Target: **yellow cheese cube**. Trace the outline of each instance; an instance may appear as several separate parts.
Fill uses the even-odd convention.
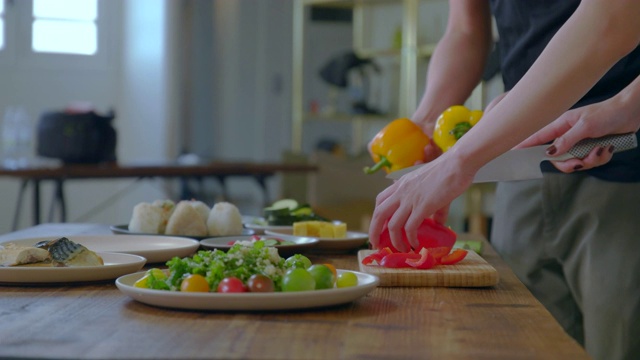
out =
[[[347,231],[346,223],[336,223],[320,221],[304,221],[300,222],[293,223],[293,234],[297,236],[303,236],[327,238],[345,238]]]
[[[293,225],[293,235],[298,236],[306,236],[308,235],[307,226],[306,222],[295,222]]]

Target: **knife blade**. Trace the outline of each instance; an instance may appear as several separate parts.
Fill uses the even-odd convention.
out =
[[[582,139],[566,153],[559,156],[551,157],[546,155],[546,150],[549,145],[543,145],[520,149],[510,150],[492,160],[479,169],[474,178],[473,183],[522,180],[542,178],[542,172],[540,168],[540,163],[547,160],[562,161],[573,158],[584,158],[597,146],[607,147],[614,144],[614,153],[632,149],[637,147],[637,138],[635,133],[610,135],[598,138]],[[389,173],[386,177],[390,179],[397,180],[404,175],[420,168],[426,164],[420,164]]]

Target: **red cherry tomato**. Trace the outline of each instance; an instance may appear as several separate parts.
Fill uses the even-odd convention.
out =
[[[247,285],[249,292],[273,292],[275,287],[273,280],[266,276],[261,274],[253,274],[248,280]]]
[[[239,278],[233,277],[227,277],[222,280],[218,285],[217,292],[224,293],[236,293],[247,292],[247,288]]]

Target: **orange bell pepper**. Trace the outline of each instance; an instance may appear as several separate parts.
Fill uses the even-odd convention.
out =
[[[425,146],[430,143],[430,139],[416,123],[406,118],[401,118],[393,121],[379,131],[373,139],[369,151],[371,157],[375,163],[373,166],[364,168],[365,173],[371,174],[383,168],[387,173],[399,170],[403,168],[415,165],[418,162],[426,162],[424,151]]]

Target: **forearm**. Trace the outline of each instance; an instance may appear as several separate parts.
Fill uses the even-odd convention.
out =
[[[629,1],[584,0],[569,20],[557,33],[532,67],[502,101],[475,126],[469,134],[461,139],[454,155],[470,166],[477,168],[491,159],[511,148],[559,116],[574,104],[621,58],[635,47],[640,39],[640,26],[636,24],[640,11],[640,4]]]
[[[640,127],[640,75],[635,80],[616,96],[617,100],[624,109],[623,113],[626,118],[626,121],[634,126],[636,133]]]
[[[452,1],[447,30],[438,44],[430,61],[427,75],[425,91],[417,109],[411,119],[420,124],[427,132],[431,131],[438,116],[449,106],[464,103],[480,80],[483,72],[486,59],[491,49],[492,42],[490,16],[486,3],[476,0],[472,0],[474,7],[460,10],[461,2]]]

